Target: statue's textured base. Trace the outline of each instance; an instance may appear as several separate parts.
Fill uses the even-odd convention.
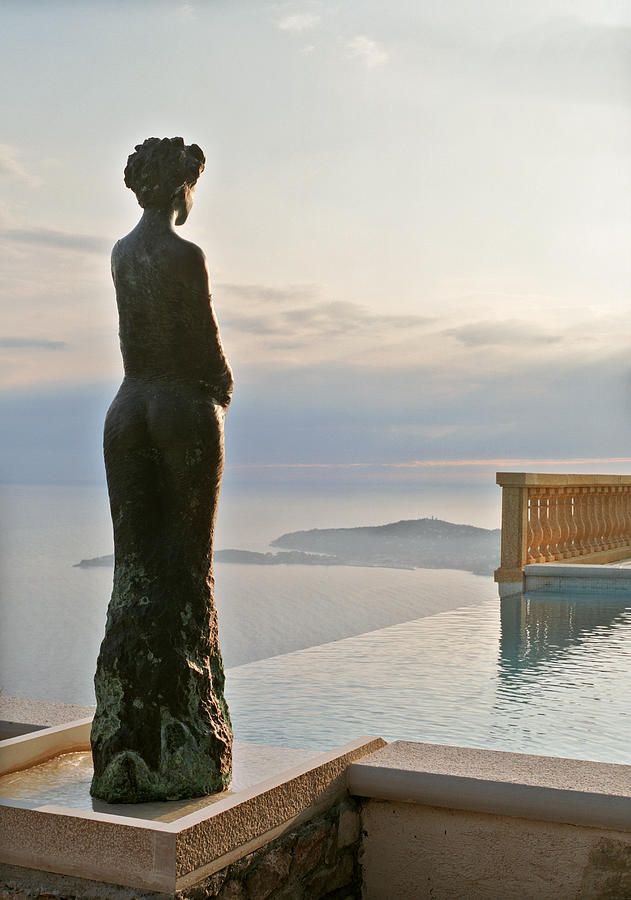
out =
[[[93,753],[95,772],[90,793],[110,803],[181,799],[223,791],[230,783],[232,739],[228,709],[223,698],[224,676],[220,652],[208,626],[214,618],[208,614],[212,596],[209,585],[201,578],[196,597],[206,594],[208,603],[198,602],[196,613],[191,602],[179,605],[176,597],[164,595],[165,605],[156,617],[156,603],[141,603],[151,592],[143,574],[128,564],[117,571],[105,638],[101,650],[95,682],[98,706],[92,729]]]

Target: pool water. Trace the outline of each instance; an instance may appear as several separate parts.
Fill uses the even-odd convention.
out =
[[[282,746],[328,749],[364,734],[378,735],[388,740],[403,739],[631,764],[631,710],[628,703],[631,684],[631,595],[599,595],[529,594],[457,609],[228,670],[227,691],[237,740]]]
[[[92,755],[89,751],[65,753],[37,765],[0,777],[0,797],[18,801],[20,805],[35,809],[48,805],[84,810],[93,810],[123,816],[166,822],[171,822],[224,799],[229,796],[313,759],[312,751],[273,748],[249,744],[234,744],[233,751],[232,780],[229,790],[200,798],[123,804],[111,804],[89,796],[93,772]]]

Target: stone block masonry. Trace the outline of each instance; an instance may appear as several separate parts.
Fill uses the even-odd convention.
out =
[[[358,864],[359,835],[359,802],[349,797],[332,807],[323,814],[299,826],[186,891],[178,892],[175,896],[180,900],[283,900],[357,900],[361,897],[361,876]]]

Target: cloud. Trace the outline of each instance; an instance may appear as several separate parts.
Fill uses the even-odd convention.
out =
[[[40,180],[33,176],[26,170],[18,159],[19,153],[18,149],[8,144],[0,144],[0,175],[4,175],[12,180],[17,181],[32,187],[38,185]]]
[[[350,57],[360,59],[367,67],[372,68],[380,66],[386,63],[388,59],[388,54],[382,49],[379,46],[375,40],[364,35],[358,35],[348,42],[346,46]]]
[[[332,301],[334,302],[316,303],[283,311],[281,315],[283,331],[294,329],[298,335],[311,331],[325,336],[344,335],[372,332],[382,336],[389,330],[416,328],[428,324],[432,319],[415,315],[385,315],[374,312],[361,304],[345,301]]]
[[[520,320],[485,320],[443,330],[442,334],[449,337],[453,337],[468,347],[503,346],[515,347],[534,344],[538,345],[559,343],[563,339],[557,334],[548,334],[541,330],[533,327],[528,323]]]
[[[111,249],[111,241],[97,236],[68,233],[51,229],[35,228],[29,229],[8,229],[0,231],[0,240],[12,243],[34,245],[56,250],[60,249],[80,252],[97,253],[108,253]]]
[[[182,14],[187,18],[192,19],[196,18],[196,12],[195,8],[193,4],[187,0],[182,0],[180,9]]]
[[[318,286],[314,284],[291,284],[285,287],[278,287],[259,284],[245,284],[221,283],[218,288],[222,295],[248,302],[265,303],[294,303],[298,301],[309,300],[315,298],[319,292]]]
[[[504,295],[503,318],[494,318],[495,298],[452,299],[441,307],[418,300],[418,313],[400,313],[385,304],[370,304],[334,298],[326,285],[271,286],[262,284],[217,284],[214,293],[218,318],[229,354],[236,366],[293,367],[305,368],[315,363],[361,365],[367,358],[379,371],[423,364],[434,376],[466,389],[492,371],[510,378],[515,370],[537,359],[537,366],[562,359],[587,366],[626,351],[626,339],[631,323],[630,314],[614,305],[573,309],[569,317],[567,307],[554,299],[527,294],[511,297]]]
[[[219,307],[221,326],[233,348],[238,341],[240,349],[245,335],[256,339],[256,346],[243,355],[251,361],[253,351],[261,362],[267,359],[280,366],[289,362],[296,364],[301,357],[304,365],[310,365],[315,359],[347,357],[351,353],[369,352],[371,345],[399,338],[407,338],[434,320],[420,315],[383,314],[359,303],[324,299],[323,290],[313,285],[278,288],[261,285],[219,285],[214,295],[220,298]]]
[[[63,341],[55,341],[44,339],[36,339],[25,337],[0,337],[0,349],[20,349],[24,348],[33,349],[50,349],[55,350],[64,348],[68,345]]]
[[[280,30],[292,32],[302,32],[314,28],[320,20],[320,16],[312,13],[299,13],[284,16],[277,22],[277,26]]]

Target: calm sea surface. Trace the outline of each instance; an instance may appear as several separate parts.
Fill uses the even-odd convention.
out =
[[[216,565],[216,588],[222,645],[228,669],[227,690],[237,739],[294,747],[327,748],[364,734],[596,759],[631,762],[631,716],[625,702],[631,677],[631,604],[610,598],[521,598],[500,604],[492,579],[450,570],[399,570],[353,567]],[[99,487],[0,486],[3,529],[0,562],[0,688],[5,695],[93,704],[92,675],[103,631],[112,573],[110,568],[76,569],[75,561],[111,552],[111,528],[105,490]],[[301,528],[376,524],[427,515],[489,527],[498,527],[499,490],[474,489],[365,492],[224,492],[216,546],[261,550],[280,533]]]

